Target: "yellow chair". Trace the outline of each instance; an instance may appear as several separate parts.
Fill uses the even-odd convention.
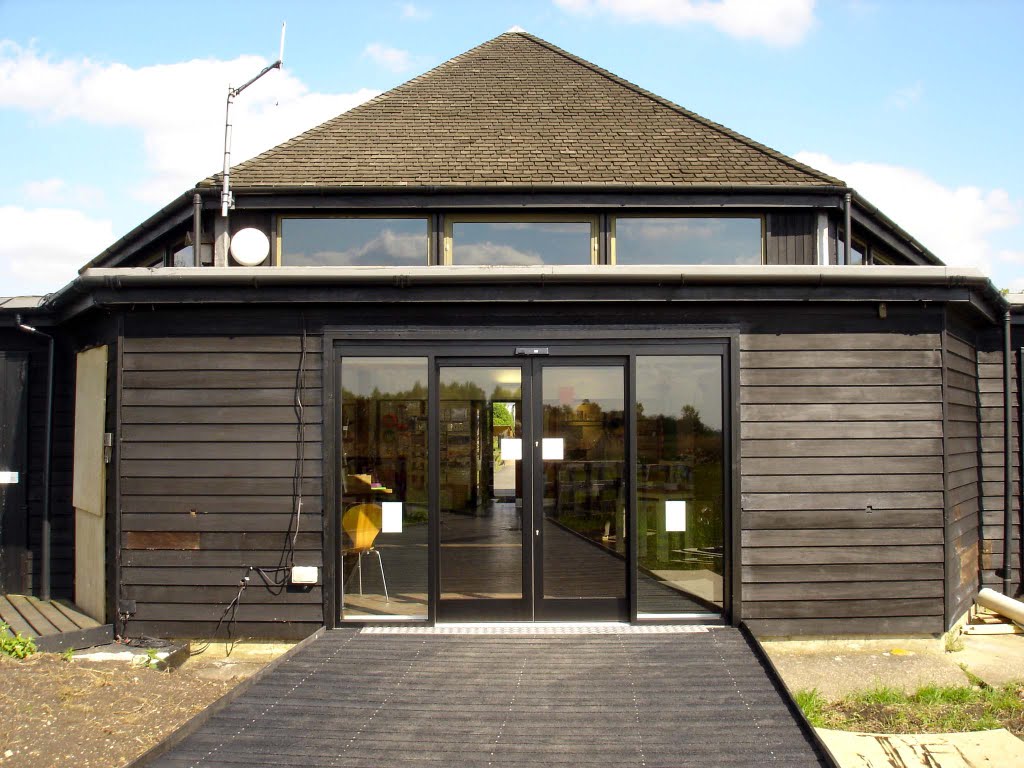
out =
[[[379,505],[370,503],[363,503],[354,506],[345,511],[342,517],[342,529],[349,539],[351,543],[349,547],[343,549],[343,555],[355,554],[357,558],[357,567],[359,575],[359,595],[363,594],[361,561],[363,554],[373,553],[377,556],[384,588],[386,602],[390,602],[380,553],[374,546],[375,539],[381,530],[382,522],[382,509]]]

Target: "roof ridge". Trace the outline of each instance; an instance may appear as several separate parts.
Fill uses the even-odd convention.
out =
[[[296,144],[325,129],[341,119],[383,101],[408,87],[418,83],[489,45],[506,36],[526,34],[517,32],[505,32],[444,61],[423,73],[403,82],[312,127],[303,132],[248,159],[231,168],[232,172],[239,171],[273,153]],[[214,183],[224,175],[221,170],[201,180],[198,185]]]
[[[831,183],[837,183],[841,186],[846,186],[845,182],[822,172],[766,145],[728,128],[625,79],[587,60],[573,54],[544,39],[527,32],[507,32],[500,36],[517,35],[585,67],[627,89],[652,100],[728,137],[737,140],[798,170],[812,174],[818,178]]]

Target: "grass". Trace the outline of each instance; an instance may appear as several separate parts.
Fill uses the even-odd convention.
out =
[[[997,687],[983,686],[924,686],[911,693],[890,687],[882,686],[849,695],[835,702],[829,701],[816,690],[800,691],[795,696],[796,702],[813,726],[833,729],[887,733],[929,733],[958,732],[1005,728],[1018,736],[1024,735],[1024,682],[1016,682]]]

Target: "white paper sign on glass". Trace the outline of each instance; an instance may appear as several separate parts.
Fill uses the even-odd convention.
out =
[[[382,533],[398,533],[402,532],[402,514],[403,502],[382,502],[382,525],[381,529]]]
[[[517,461],[522,459],[522,440],[519,438],[501,438],[500,445],[501,456],[503,460],[515,460]]]
[[[0,474],[0,484],[15,484],[19,483],[19,472],[3,471]]]
[[[543,438],[542,445],[542,459],[548,461],[564,460],[564,440],[561,438]]]
[[[669,500],[665,502],[665,530],[668,532],[686,532],[686,500]]]

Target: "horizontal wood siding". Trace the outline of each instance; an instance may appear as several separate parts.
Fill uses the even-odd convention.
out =
[[[981,585],[1001,592],[1003,588],[1004,514],[1004,432],[1003,339],[1001,330],[984,333],[979,340],[977,372],[980,394],[980,421],[982,477],[980,562]],[[1011,561],[1011,592],[1017,596],[1021,591],[1021,502],[1020,399],[1018,350],[1024,342],[1024,329],[1016,329],[1013,339],[1013,356],[1011,368],[1012,418],[1012,444],[1013,490],[1011,498],[1014,549]]]
[[[761,635],[937,633],[943,631],[943,414],[941,337],[939,331],[918,333],[874,332],[796,333],[780,330],[741,334],[741,547],[742,617]]]
[[[817,215],[812,213],[767,214],[766,221],[766,264],[812,265],[817,263]]]
[[[306,336],[304,387],[297,388],[302,344],[300,335],[175,336],[133,335],[130,328],[124,341],[120,451],[122,534],[121,564],[122,598],[135,601],[135,612],[128,623],[129,633],[212,635],[246,575],[250,580],[233,615],[236,632],[265,637],[294,637],[309,634],[322,624],[322,583],[310,589],[280,588],[266,582],[286,582],[285,566],[291,564],[294,540],[294,564],[323,566],[321,336]],[[296,391],[300,391],[306,426],[299,442]],[[296,537],[295,488],[301,487],[303,504]],[[303,478],[297,478],[299,451],[303,456]]]
[[[966,340],[971,334],[946,332],[944,337],[945,417],[946,512],[945,527],[946,562],[946,583],[945,594],[946,628],[950,628],[970,607],[978,591],[979,579],[980,484],[981,480],[979,461],[977,351],[973,342]]]

